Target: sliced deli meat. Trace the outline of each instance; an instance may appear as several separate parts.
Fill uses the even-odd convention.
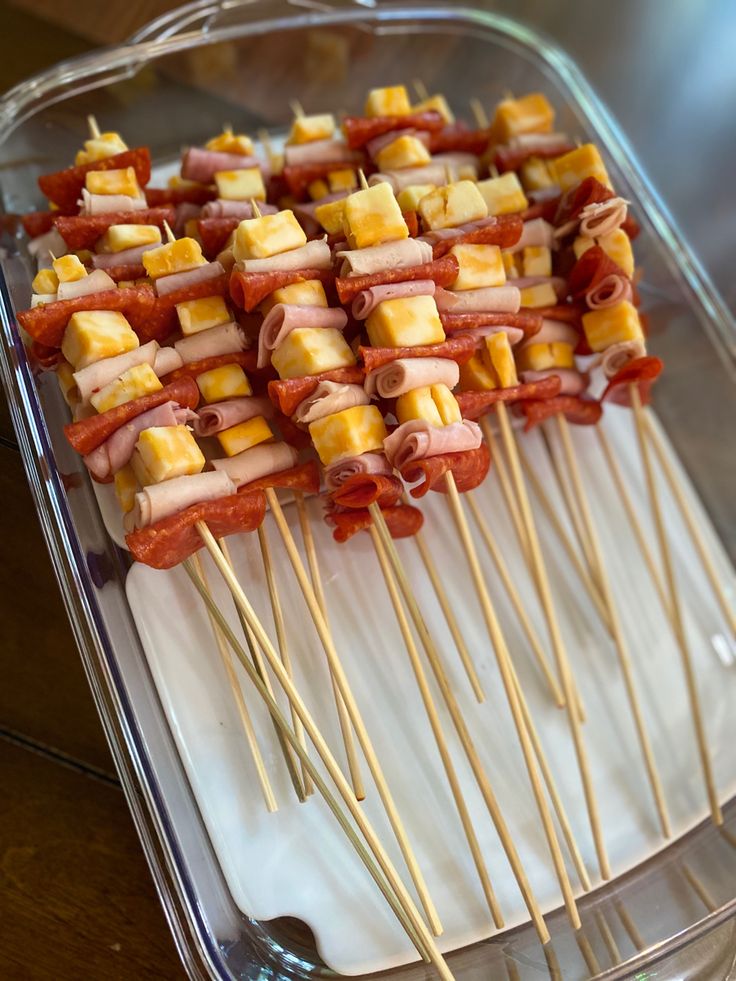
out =
[[[454,360],[430,357],[412,359],[400,358],[387,364],[368,374],[365,381],[365,390],[370,396],[377,395],[383,398],[395,398],[416,388],[438,384],[443,384],[452,390],[459,382],[459,366]]]
[[[326,380],[319,382],[316,389],[304,400],[297,407],[293,415],[293,420],[297,423],[306,425],[326,416],[360,405],[366,405],[371,401],[363,386],[352,384],[343,384]]]
[[[344,329],[348,321],[347,313],[343,309],[278,303],[270,310],[262,323],[258,340],[258,367],[263,368],[269,364],[271,352],[279,346],[295,328],[332,328],[340,330]]]
[[[236,487],[227,474],[221,471],[209,471],[197,474],[181,476],[148,486],[136,493],[133,514],[133,521],[135,528],[146,527],[181,511],[192,505],[231,496],[236,493]]]
[[[232,457],[213,460],[212,465],[214,469],[226,472],[238,488],[273,473],[293,467],[297,463],[298,454],[294,448],[283,442],[276,443],[263,443],[246,450]]]

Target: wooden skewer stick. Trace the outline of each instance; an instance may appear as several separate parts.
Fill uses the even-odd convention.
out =
[[[255,198],[251,197],[250,199],[250,203],[254,218],[262,218],[262,213],[257,201]]]
[[[732,633],[736,634],[736,615],[725,594],[722,583],[694,514],[684,494],[679,480],[667,456],[660,434],[655,426],[649,413],[645,411],[646,427],[648,436],[668,485],[679,508],[716,598]]]
[[[293,115],[297,118],[303,118],[305,114],[302,105],[300,101],[295,99],[289,100],[289,105],[292,111]]]
[[[258,137],[262,145],[267,157],[272,170],[277,170],[280,163],[279,156],[274,149],[270,135],[265,128],[258,129]]]
[[[669,595],[669,601],[675,637],[681,658],[700,758],[712,819],[717,826],[723,824],[723,817],[718,798],[707,741],[693,663],[685,631],[674,567],[659,499],[659,495],[650,454],[646,430],[646,424],[638,388],[633,382],[629,388],[640,452],[648,493],[650,506],[656,530],[660,553]]]
[[[704,885],[684,861],[680,863],[680,868],[684,877],[695,893],[709,912],[715,911],[718,907],[718,905]]]
[[[622,960],[620,952],[610,927],[604,915],[600,910],[595,910],[594,917],[598,930],[602,938],[612,962],[613,966],[620,964]]]
[[[610,867],[601,827],[598,805],[592,781],[587,751],[581,729],[578,704],[576,700],[576,688],[573,684],[572,672],[562,638],[553,603],[545,566],[520,464],[516,444],[505,404],[501,400],[496,406],[503,441],[511,471],[528,539],[538,585],[540,598],[547,622],[553,649],[566,703],[566,710],[585,798],[588,816],[601,874],[604,879],[610,878]]]
[[[249,661],[220,610],[199,576],[191,560],[184,561],[184,567],[200,596],[242,664],[254,686],[266,704],[272,717],[280,727],[363,862],[422,957],[437,964],[442,979],[452,981],[452,976],[436,946],[434,941],[371,825],[356,801],[346,780],[287,673],[278,660],[267,636],[234,575],[204,523],[198,526],[205,543],[227,583],[240,610],[259,641],[264,641],[264,651],[292,705],[304,724],[337,789],[382,871],[382,875],[316,767],[290,728],[275,699],[255,668]]]
[[[585,933],[581,930],[575,936],[576,942],[585,962],[591,977],[597,977],[601,972],[601,967],[590,943]]]
[[[598,580],[607,609],[619,663],[624,680],[630,710],[658,815],[662,833],[665,838],[671,837],[671,829],[661,780],[645,723],[634,676],[633,666],[606,569],[586,490],[583,484],[566,417],[559,412],[555,418],[565,458],[566,468],[569,473],[586,536],[589,542]]]
[[[409,580],[379,506],[374,502],[369,508],[373,522],[378,531],[411,618],[447,707],[473,773],[497,832],[533,923],[542,944],[548,943],[550,936],[539,906],[494,793],[489,779],[481,762],[454,694],[445,673],[440,657],[425,623]]]
[[[166,237],[167,243],[170,244],[176,241],[176,237],[167,220],[163,220],[163,224]]]
[[[412,83],[414,89],[419,100],[424,101],[429,98],[429,93],[426,86],[422,80],[418,78],[415,78]]]
[[[447,745],[441,723],[416,646],[387,556],[376,527],[372,525],[369,529],[376,554],[392,604],[437,747],[474,862],[484,895],[496,927],[500,929],[504,926],[504,920],[494,892],[473,825]]]
[[[253,760],[267,809],[271,813],[277,811],[278,807],[268,775],[250,714],[232,662],[231,655],[218,624],[207,609],[207,614],[215,641],[235,702],[240,720]],[[209,589],[205,573],[198,556],[194,555],[193,564],[205,587]]]
[[[87,122],[90,135],[92,139],[97,140],[100,138],[101,134],[96,118],[94,114],[87,114]]]
[[[360,770],[360,766],[353,738],[353,733],[347,708],[338,688],[334,675],[330,672],[331,679],[340,729],[346,754],[351,781],[357,800],[364,800],[366,794]],[[296,490],[295,497],[299,522],[308,562],[312,587],[325,620],[329,625],[327,609],[312,530],[302,492]]]
[[[452,471],[445,475],[448,500],[471,574],[477,596],[496,659],[537,807],[570,922],[575,930],[579,929],[581,924],[571,885],[549,808],[538,772],[529,733],[531,725],[527,726],[521,707],[520,687],[513,668],[505,639],[486,585],[471,533]]]
[[[558,958],[554,946],[550,943],[543,947],[543,952],[551,981],[563,981],[563,976],[560,968]]]
[[[470,107],[477,126],[480,129],[484,129],[488,128],[489,123],[487,114],[481,101],[477,96],[470,99]]]
[[[620,921],[632,944],[637,951],[641,951],[645,949],[646,945],[636,925],[628,911],[621,900],[614,900],[613,904]]]
[[[436,936],[441,934],[442,926],[387,783],[380,763],[374,749],[335,647],[330,631],[321,610],[275,492],[272,488],[267,488],[265,493],[293,569],[328,660],[330,668],[347,708],[352,723],[408,869],[415,885],[431,929]]]
[[[359,184],[361,189],[364,190],[368,189],[370,186],[368,182],[364,172],[362,168],[359,168],[358,171]]]

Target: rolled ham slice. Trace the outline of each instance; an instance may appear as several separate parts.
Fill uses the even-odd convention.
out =
[[[580,214],[579,235],[590,238],[602,237],[616,230],[625,222],[628,212],[628,202],[619,197],[613,197],[606,201],[598,203],[592,203],[583,208]]]
[[[226,269],[217,261],[213,261],[183,272],[171,274],[157,279],[155,284],[158,295],[162,296],[175,291],[196,285],[209,279],[213,279],[224,274]]]
[[[401,129],[381,134],[368,142],[366,145],[366,149],[371,159],[375,159],[378,153],[397,139],[407,136],[411,136],[417,138],[428,150],[430,143],[430,133],[427,131],[420,131],[411,128]]]
[[[144,364],[154,366],[159,346],[157,341],[153,340],[128,352],[113,357],[102,359],[74,372],[73,377],[82,401],[87,402],[92,394],[111,382],[131,368]]]
[[[133,512],[133,523],[136,528],[146,527],[181,511],[194,504],[218,499],[230,496],[236,493],[235,486],[227,474],[218,470],[191,475],[185,475],[148,486],[136,494]]]
[[[560,154],[564,153],[570,142],[567,136],[561,133],[523,133],[510,138],[506,145],[513,150],[522,150],[529,151],[532,155],[539,152],[543,153],[550,153],[555,150],[559,150]]]
[[[412,420],[401,425],[384,440],[384,450],[389,463],[393,467],[400,470],[410,464],[434,456],[478,449],[482,442],[482,434],[478,424],[469,420],[438,427],[434,427],[425,420]]]
[[[423,295],[434,296],[436,291],[434,280],[417,280],[412,281],[374,286],[360,292],[353,300],[351,310],[353,317],[357,320],[365,320],[380,303],[386,300],[404,298]]]
[[[177,237],[184,235],[187,222],[199,218],[202,209],[200,205],[192,202],[182,201],[175,206],[175,220],[173,229]]]
[[[213,460],[212,465],[216,470],[226,472],[238,488],[253,481],[292,467],[296,464],[298,457],[297,451],[286,442],[260,444],[244,451],[234,457]]]
[[[508,285],[513,286],[520,290],[534,286],[548,284],[552,286],[558,299],[565,297],[567,294],[567,282],[564,278],[554,276],[550,277],[546,276],[528,276],[524,277],[512,278],[507,281]]]
[[[520,291],[517,284],[497,287],[489,287],[460,291],[453,291],[440,288],[436,291],[435,298],[438,309],[442,311],[465,312],[494,312],[515,313],[519,312],[521,301]]]
[[[68,250],[66,243],[56,228],[52,228],[51,230],[32,239],[28,244],[27,248],[29,253],[39,259],[39,268],[50,268],[52,262],[49,253],[53,253],[57,259],[67,254]],[[45,262],[45,266],[41,266],[41,259]]]
[[[57,296],[58,300],[72,299],[81,296],[89,295],[116,288],[115,282],[107,273],[100,269],[96,269],[86,276],[76,281],[60,283],[58,289]]]
[[[257,417],[271,418],[274,412],[273,405],[269,399],[264,397],[239,397],[222,402],[204,406],[197,411],[197,417],[193,423],[193,428],[196,435],[200,437],[212,436],[224,430]]]
[[[81,194],[80,215],[90,215],[105,214],[115,212],[122,212],[147,209],[148,205],[145,196],[136,197],[125,195],[115,195],[93,194],[83,188]]]
[[[303,269],[330,269],[332,262],[331,252],[325,236],[311,241],[304,246],[284,252],[269,258],[239,260],[237,266],[245,272],[261,272],[288,271]]]
[[[377,395],[383,398],[394,398],[416,388],[437,384],[443,384],[452,390],[459,382],[459,366],[455,361],[444,358],[399,358],[368,374],[365,380],[365,390],[369,396]]]
[[[544,318],[541,329],[530,339],[529,344],[546,343],[555,343],[560,342],[576,346],[580,336],[578,330],[572,325],[566,322],[553,320]]]
[[[402,268],[420,265],[431,262],[433,257],[431,245],[418,239],[409,238],[357,250],[340,250],[336,254],[341,261],[340,277],[369,275],[393,268]]]
[[[478,174],[479,164],[478,157],[471,153],[457,151],[435,154],[432,159],[434,164],[441,164],[445,170],[449,167],[454,180],[458,180],[462,171],[469,170],[474,171],[476,180]]]
[[[137,416],[119,428],[94,450],[83,458],[85,464],[92,475],[98,480],[103,481],[108,480],[130,461],[139,435],[143,431],[148,428],[180,425],[189,422],[193,415],[190,409],[182,408],[175,402],[169,401]]]
[[[341,308],[331,308],[278,303],[271,309],[262,323],[258,339],[258,357],[257,366],[262,369],[270,363],[270,353],[278,347],[295,328],[334,328],[342,331],[348,323],[347,312]]]
[[[92,259],[93,268],[102,270],[118,266],[129,265],[137,265],[141,263],[142,257],[146,252],[151,250],[160,246],[161,242],[157,242],[127,249],[116,253],[101,253],[93,254]]]
[[[263,165],[257,157],[226,153],[208,150],[194,146],[185,152],[182,161],[181,174],[184,179],[206,184],[212,183],[217,172],[237,170],[258,167],[264,170]]]
[[[184,363],[180,354],[172,347],[160,347],[157,351],[153,365],[153,369],[158,377],[162,377],[182,367]]]
[[[246,339],[239,325],[233,321],[197,333],[174,342],[174,347],[182,359],[184,364],[245,350],[246,346]]]
[[[507,335],[510,346],[514,347],[517,344],[522,341],[525,335],[524,331],[520,328],[508,325],[485,325],[477,327],[458,331],[455,336],[462,337],[469,336],[474,338],[479,342],[486,337],[496,333],[503,332]]]
[[[237,218],[241,220],[254,218],[254,214],[251,203],[243,201],[235,201],[224,199],[217,199],[206,204],[201,208],[200,218]],[[262,214],[275,214],[279,210],[276,206],[263,202],[259,202],[259,209]]]
[[[361,405],[365,405],[370,402],[370,398],[362,386],[354,384],[343,384],[323,379],[317,386],[313,393],[299,404],[293,415],[294,421],[301,424],[308,424],[332,414]]]
[[[523,224],[522,234],[516,244],[505,250],[513,255],[527,247],[539,247],[556,248],[557,245],[553,226],[542,218],[537,218]]]
[[[552,368],[542,371],[525,371],[520,374],[521,381],[526,384],[540,382],[552,376],[559,377],[561,384],[559,394],[575,396],[580,394],[586,390],[588,383],[587,377],[574,369],[566,368]]]
[[[633,340],[618,343],[611,346],[603,353],[600,359],[600,365],[606,378],[610,380],[631,361],[642,358],[646,356],[646,350],[644,342],[640,340]]]
[[[626,300],[631,302],[632,296],[632,285],[628,277],[616,273],[612,273],[605,276],[591,289],[585,295],[585,299],[589,308],[593,310],[612,307]]]
[[[358,456],[350,457],[340,461],[325,469],[325,483],[328,491],[336,490],[353,477],[360,475],[367,474],[382,476],[390,476],[393,472],[385,455],[381,453],[365,453]]]
[[[352,149],[343,141],[335,139],[322,139],[301,144],[287,145],[284,149],[284,161],[287,166],[297,166],[333,162],[339,164],[354,163],[358,164],[362,162],[362,155]]]
[[[401,169],[375,173],[368,180],[369,186],[382,182],[388,182],[396,195],[406,187],[415,184],[424,184],[445,185],[447,181],[447,176],[444,164],[440,163],[432,163],[418,167],[409,167]]]

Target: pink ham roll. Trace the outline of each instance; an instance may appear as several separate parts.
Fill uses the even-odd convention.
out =
[[[366,405],[371,401],[362,386],[353,384],[342,384],[325,380],[320,382],[312,394],[298,405],[293,415],[294,422],[305,425],[330,415],[360,405]]]
[[[620,227],[626,219],[628,211],[627,203],[623,198],[615,197],[604,202],[588,204],[581,212],[579,218],[580,222],[579,231],[580,235],[589,238],[601,237],[611,233]]]
[[[341,250],[336,252],[337,259],[341,261],[340,275],[344,277],[349,276],[370,275],[391,268],[402,268],[425,264],[432,261],[433,257],[431,245],[419,239],[406,238],[401,240],[357,250]]]
[[[369,185],[385,182],[390,184],[395,195],[408,186],[416,184],[424,184],[445,185],[447,181],[447,176],[444,164],[435,162],[422,166],[412,167],[375,173],[368,180]]]
[[[541,371],[525,371],[520,374],[521,381],[525,383],[539,382],[551,376],[558,376],[561,382],[560,395],[579,395],[586,390],[588,383],[588,377],[574,369],[568,368],[552,368]]]
[[[541,152],[551,152],[558,149],[560,154],[564,153],[570,142],[566,135],[561,133],[525,133],[511,137],[506,145],[512,150],[526,150],[533,154]]]
[[[172,347],[160,347],[156,353],[153,369],[158,377],[162,377],[182,367],[184,363],[178,352]]]
[[[428,150],[430,143],[430,134],[426,131],[418,131],[411,128],[396,130],[378,136],[371,140],[366,144],[366,148],[369,155],[374,160],[379,152],[397,139],[407,136],[412,136],[418,139]]]
[[[278,303],[270,310],[263,322],[259,333],[257,366],[260,368],[268,366],[270,359],[270,353],[278,347],[295,328],[334,328],[340,330],[344,329],[348,320],[346,311],[341,308],[329,308],[317,306],[306,306]]]
[[[297,451],[285,442],[259,444],[232,457],[213,460],[212,465],[215,470],[226,472],[237,488],[253,481],[295,466],[298,458]]]
[[[329,269],[332,264],[332,257],[330,248],[325,237],[307,242],[304,246],[283,252],[268,258],[248,259],[238,261],[238,265],[244,272],[260,272],[289,271],[303,269]]]
[[[325,483],[328,491],[336,490],[351,478],[358,475],[367,474],[390,476],[393,472],[385,455],[381,453],[364,453],[364,454],[344,459],[325,469]]]
[[[246,349],[246,339],[238,323],[230,322],[197,333],[183,338],[175,342],[174,346],[184,364],[226,354],[236,353]]]
[[[384,450],[389,464],[399,470],[411,463],[434,456],[477,449],[481,445],[482,437],[481,430],[477,423],[468,420],[439,427],[434,427],[425,420],[410,420],[400,426],[384,440]]]
[[[554,227],[542,218],[537,218],[523,223],[522,233],[516,244],[504,251],[513,254],[521,251],[526,247],[538,247],[557,248]]]
[[[193,423],[194,432],[199,437],[208,437],[256,417],[272,418],[274,410],[270,399],[263,397],[240,397],[218,403],[204,406],[197,411],[197,417]]]
[[[633,340],[618,343],[611,346],[601,355],[600,365],[606,378],[611,379],[632,360],[646,356],[646,350],[644,342],[640,340]]]
[[[534,334],[524,346],[528,344],[551,343],[559,343],[559,342],[576,346],[578,342],[580,335],[577,329],[570,324],[564,322],[547,319],[543,319],[542,328],[535,334]]]
[[[201,219],[212,218],[237,218],[241,220],[254,218],[254,213],[250,202],[221,199],[217,199],[206,203],[202,208],[200,214]],[[261,214],[275,214],[279,210],[276,206],[260,201],[258,205]]]
[[[80,215],[91,215],[115,213],[146,209],[148,205],[144,196],[136,197],[125,195],[114,195],[92,194],[84,188],[82,192]]]
[[[73,375],[81,400],[85,402],[97,391],[116,379],[126,371],[134,367],[144,364],[154,366],[159,347],[157,341],[153,340],[146,344],[120,355],[99,360],[77,371]]]
[[[116,283],[106,272],[100,269],[95,269],[89,274],[76,281],[60,283],[58,289],[57,300],[71,299],[116,288]]]
[[[441,358],[407,358],[394,360],[367,375],[365,381],[365,390],[369,396],[377,395],[383,398],[394,398],[414,389],[435,384],[443,384],[452,389],[459,383],[459,367],[455,361]]]
[[[630,280],[625,276],[615,273],[611,273],[603,278],[596,286],[585,294],[586,303],[591,310],[602,309],[615,306],[626,300],[630,301],[632,297],[632,289]]]
[[[351,149],[345,142],[335,139],[325,139],[323,140],[316,140],[301,144],[287,145],[284,149],[284,161],[287,166],[296,166],[334,162],[341,165],[352,164],[360,164],[363,158],[361,154]]]
[[[157,293],[162,296],[180,289],[187,288],[224,274],[226,269],[216,260],[183,272],[171,274],[157,279],[155,283]]]
[[[561,277],[533,276],[512,278],[507,281],[508,285],[513,286],[520,290],[535,286],[548,284],[552,286],[558,299],[564,298],[567,293],[567,283],[565,279]]]
[[[458,291],[453,291],[440,288],[436,291],[435,297],[438,309],[442,311],[463,312],[492,312],[515,313],[519,311],[521,302],[520,291],[517,285],[506,284],[506,286],[492,287]]]
[[[184,235],[187,222],[199,218],[202,210],[201,206],[194,203],[185,201],[176,205],[175,210],[176,215],[173,229],[177,237]]]
[[[226,473],[218,471],[211,471],[192,475],[185,475],[148,486],[136,494],[133,513],[133,524],[135,528],[146,527],[181,511],[194,504],[230,496],[236,493],[236,487]]]
[[[181,169],[181,175],[184,179],[206,184],[212,183],[216,172],[237,170],[258,167],[264,169],[260,160],[256,157],[212,151],[197,147],[193,147],[186,151],[183,157]]]
[[[471,170],[474,174],[474,179],[477,178],[479,166],[479,158],[473,154],[459,151],[455,151],[435,154],[432,159],[434,164],[441,164],[447,173],[448,167],[454,180],[458,180],[462,171]]]
[[[92,259],[92,263],[95,269],[106,269],[124,265],[136,265],[141,264],[144,253],[160,246],[161,241],[131,248],[115,253],[101,253],[93,254]]]
[[[520,328],[507,325],[484,325],[479,327],[458,331],[456,335],[470,336],[480,342],[485,338],[496,333],[502,332],[507,335],[510,346],[514,346],[524,339],[524,331]]]
[[[378,304],[386,300],[404,298],[423,295],[434,296],[436,291],[434,280],[417,280],[406,282],[374,286],[360,292],[353,301],[351,309],[353,317],[357,320],[364,320],[374,311]]]

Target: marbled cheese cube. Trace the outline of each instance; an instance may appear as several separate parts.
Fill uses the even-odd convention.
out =
[[[436,407],[443,426],[462,421],[462,415],[457,400],[446,384],[435,384],[430,386],[431,397]]]
[[[531,157],[521,165],[519,172],[522,185],[525,190],[529,192],[545,189],[555,185],[551,175],[546,161],[538,157]]]
[[[520,265],[520,256],[517,255],[508,251],[502,251],[502,256],[505,273],[508,279],[512,279],[521,276],[522,272]]]
[[[254,258],[266,258],[301,247],[306,244],[307,239],[304,231],[291,210],[283,210],[274,214],[243,220],[237,226],[233,252],[236,261]]]
[[[110,409],[150,393],[160,390],[163,386],[150,364],[145,363],[131,368],[90,396],[90,402],[100,414]]]
[[[604,164],[596,145],[589,143],[580,146],[562,156],[550,161],[548,165],[554,181],[561,189],[563,193],[575,187],[587,177],[593,177],[605,186],[610,188],[611,184]]]
[[[310,182],[307,186],[307,190],[311,200],[315,201],[323,198],[330,193],[329,185],[326,179],[320,178]]]
[[[364,115],[368,117],[408,115],[412,110],[408,94],[405,86],[400,85],[390,87],[376,88],[369,91],[364,108]]]
[[[521,298],[521,307],[534,308],[538,308],[557,305],[557,297],[553,286],[549,283],[541,283],[532,286],[526,287],[520,290]]]
[[[190,237],[185,237],[151,249],[143,253],[141,261],[148,275],[153,279],[190,270],[206,264],[207,260],[203,257],[200,243]]]
[[[330,193],[335,193],[343,191],[352,191],[358,187],[358,179],[356,171],[350,167],[345,167],[328,172],[328,181]]]
[[[296,145],[321,140],[329,139],[333,136],[335,129],[335,118],[330,112],[323,114],[303,115],[294,117],[287,141],[288,145]]]
[[[377,154],[375,160],[380,171],[387,171],[409,167],[423,166],[429,163],[431,159],[430,154],[423,142],[417,136],[405,134],[396,138],[382,148]]]
[[[527,277],[540,276],[550,277],[552,274],[552,263],[551,250],[544,246],[529,246],[522,249],[522,257],[523,275]]]
[[[56,377],[63,397],[67,405],[73,407],[80,400],[72,365],[65,361],[60,361],[55,370]]]
[[[506,333],[501,331],[486,337],[481,354],[482,360],[494,378],[497,387],[504,388],[512,387],[518,384],[518,380],[513,352]]]
[[[125,152],[128,148],[118,133],[114,132],[100,133],[98,138],[93,138],[84,142],[84,149],[77,152],[75,159],[75,166],[85,165]]]
[[[225,129],[223,133],[207,141],[205,145],[205,149],[217,152],[246,156],[250,156],[254,154],[254,145],[252,140],[245,134],[234,134],[230,129]]]
[[[307,376],[355,364],[355,356],[340,331],[334,328],[298,328],[291,331],[272,353],[272,365],[282,379]]]
[[[365,321],[366,328],[371,345],[375,347],[410,347],[442,343],[446,339],[434,298],[429,296],[416,296],[386,300],[380,303]]]
[[[414,420],[423,420],[434,426],[438,427],[442,425],[442,419],[438,407],[433,399],[430,386],[421,386],[399,396],[396,401],[395,412],[398,422],[402,424]]]
[[[630,279],[634,273],[634,255],[630,240],[626,232],[619,228],[604,236],[599,237],[595,241]]]
[[[461,243],[451,248],[450,253],[457,258],[459,266],[459,274],[452,284],[451,289],[458,291],[500,286],[504,285],[506,281],[506,274],[503,257],[500,248],[494,245],[465,243]]]
[[[243,451],[261,443],[273,439],[273,434],[265,418],[258,416],[217,433],[217,438],[227,456],[232,457]]]
[[[323,284],[320,280],[308,280],[281,287],[274,291],[260,304],[258,309],[264,316],[278,303],[306,306],[314,306],[327,307],[328,303]]]
[[[636,340],[645,341],[637,309],[629,301],[624,301],[613,307],[589,312],[583,315],[582,319],[584,332],[591,350],[598,354],[614,344]]]
[[[110,227],[97,243],[97,252],[115,253],[129,249],[147,245],[153,246],[161,242],[161,231],[157,226],[141,224],[119,224]]]
[[[67,361],[71,363],[76,371],[104,358],[112,357],[139,347],[139,339],[122,313],[115,311],[80,311],[71,315],[64,334],[61,349]]]
[[[507,142],[511,137],[526,133],[548,133],[552,131],[555,115],[554,109],[543,94],[538,92],[528,94],[517,99],[505,99],[497,105],[491,129],[497,142]]]
[[[136,446],[136,450],[153,482],[157,483],[180,476],[197,474],[203,470],[205,463],[205,458],[192,433],[184,424],[175,426],[154,427],[141,431]]]
[[[418,206],[418,210],[427,229],[440,229],[453,227],[481,219],[488,215],[487,206],[476,184],[469,180],[461,180],[437,188],[423,197]]]
[[[381,182],[369,188],[355,192],[344,199],[344,214],[343,227],[350,249],[360,249],[409,237],[409,231],[389,183]]]
[[[436,189],[436,185],[432,184],[418,184],[414,185],[410,185],[400,191],[396,198],[402,212],[417,211],[419,203],[423,197]]]
[[[115,473],[114,478],[114,489],[116,497],[123,513],[126,514],[132,510],[135,504],[135,495],[140,486],[131,465],[127,464]]]
[[[183,302],[175,305],[182,333],[186,336],[229,322],[231,318],[224,298],[220,296],[211,296]]]
[[[314,214],[316,219],[328,234],[336,234],[342,231],[344,218],[345,204],[345,199],[338,200],[326,203],[315,208]]]
[[[436,111],[441,115],[447,124],[451,124],[455,122],[454,114],[450,108],[444,95],[440,94],[435,94],[419,102],[413,106],[412,112],[418,113],[428,111]]]
[[[344,458],[359,455],[363,453],[382,450],[384,440],[388,435],[384,421],[380,411],[375,405],[360,405],[327,416],[313,422],[309,426],[310,437],[323,465],[328,466]]]
[[[482,391],[492,390],[498,387],[495,373],[489,370],[480,354],[475,353],[468,362],[460,366],[459,385],[459,390]]]
[[[528,202],[516,173],[510,171],[499,176],[477,182],[477,187],[487,207],[489,215],[493,216],[520,212],[528,207]]]
[[[265,201],[266,197],[266,190],[260,168],[256,166],[242,169],[217,172],[214,176],[218,197],[225,200],[246,201],[253,199]]]
[[[129,465],[133,473],[135,479],[141,487],[150,486],[156,482],[146,468],[138,451],[134,449]]]
[[[53,268],[39,270],[32,282],[32,291],[36,294],[56,294],[59,284],[59,279]]]
[[[198,375],[196,379],[202,397],[206,403],[210,404],[238,397],[247,397],[252,395],[252,389],[250,383],[241,366],[237,364],[228,364],[209,370]]]
[[[573,345],[563,342],[552,342],[550,343],[529,343],[518,353],[517,364],[520,370],[544,371],[555,368],[575,368]]]
[[[83,264],[77,255],[72,254],[68,254],[57,259],[54,259],[52,263],[53,270],[57,277],[60,283],[74,282],[84,278],[88,275],[87,271]]]
[[[113,169],[102,171],[88,171],[85,176],[85,187],[91,194],[110,195],[123,195],[133,197],[139,196],[140,192],[135,169],[131,167],[117,169]]]

